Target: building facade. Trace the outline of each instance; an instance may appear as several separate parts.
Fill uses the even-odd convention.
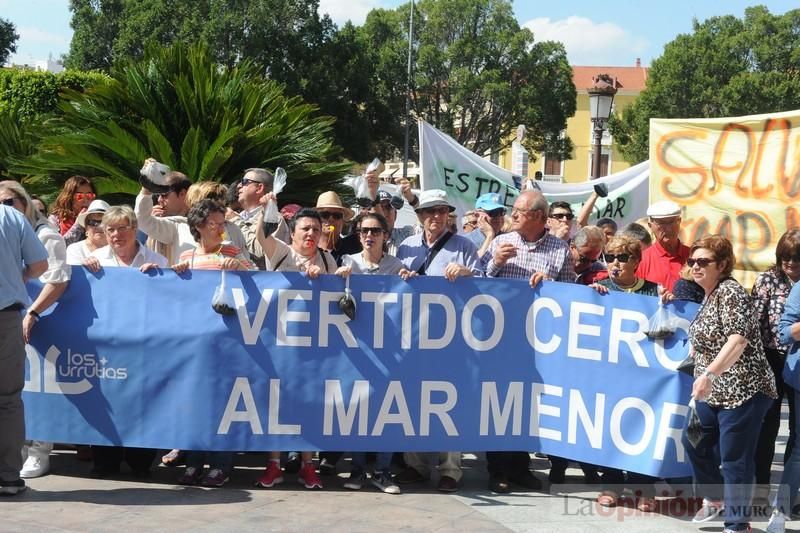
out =
[[[568,119],[566,133],[573,142],[574,148],[571,159],[563,160],[543,154],[521,154],[519,150],[510,148],[492,159],[499,165],[508,170],[522,174],[519,163],[527,158],[527,176],[534,176],[537,171],[541,171],[546,181],[563,182],[579,182],[588,180],[592,173],[593,132],[590,118],[588,88],[593,85],[592,78],[600,74],[607,74],[617,82],[617,91],[612,108],[614,114],[620,114],[624,108],[632,104],[646,86],[648,68],[641,66],[639,58],[633,67],[592,66],[573,66],[573,81],[577,91],[576,114]],[[602,149],[601,176],[612,174],[630,167],[616,148],[612,137],[605,131],[602,141]]]

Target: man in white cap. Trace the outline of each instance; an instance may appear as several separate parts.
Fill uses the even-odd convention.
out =
[[[660,201],[650,206],[646,212],[649,219],[649,226],[655,238],[655,243],[642,253],[642,259],[636,272],[637,276],[658,284],[671,291],[674,284],[680,277],[680,272],[690,254],[690,249],[679,240],[681,217],[680,207],[672,201]]]
[[[418,204],[415,209],[423,227],[423,232],[409,237],[398,248],[397,257],[403,262],[405,267],[400,273],[405,279],[418,275],[443,276],[452,281],[464,276],[481,275],[480,263],[475,245],[464,237],[451,233],[447,228],[447,216],[456,209],[448,202],[445,191],[435,189],[422,192]],[[460,452],[443,452],[436,454],[438,458],[440,478],[437,489],[444,492],[453,492],[458,490],[458,483],[462,475]],[[400,484],[417,483],[430,477],[430,469],[426,453],[408,452],[403,455],[408,468],[398,474],[395,481]]]

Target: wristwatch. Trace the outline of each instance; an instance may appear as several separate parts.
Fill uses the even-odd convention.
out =
[[[706,369],[702,375],[706,377],[710,382],[713,386],[713,383],[720,377],[709,370]]]

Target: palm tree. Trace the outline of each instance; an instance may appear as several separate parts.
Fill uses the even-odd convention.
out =
[[[22,181],[35,183],[50,176],[66,177],[75,173],[94,177],[101,194],[136,193],[138,170],[146,157],[152,157],[196,180],[234,181],[249,167],[285,167],[289,178],[283,197],[309,205],[321,190],[340,189],[341,178],[351,165],[337,161],[339,150],[333,143],[332,118],[319,116],[316,108],[295,97],[287,97],[279,84],[261,77],[252,63],[243,62],[231,69],[217,65],[205,45],[188,46],[176,44],[168,48],[149,46],[142,60],[119,64],[112,69],[111,80],[82,92],[64,91],[59,106],[63,113],[46,122],[46,131],[34,155],[12,162],[11,172],[28,176]]]

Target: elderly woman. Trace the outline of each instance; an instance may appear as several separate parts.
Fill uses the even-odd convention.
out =
[[[604,257],[609,277],[590,285],[603,295],[611,291],[618,291],[650,296],[659,296],[657,285],[636,276],[636,270],[641,260],[642,252],[640,241],[625,235],[611,237],[605,248]],[[641,494],[636,507],[643,512],[652,512],[656,510],[656,505],[654,483],[658,481],[657,478],[633,472],[627,472],[627,484],[631,486],[633,494]],[[597,499],[598,504],[607,507],[615,507],[625,484],[625,474],[620,470],[603,466],[603,490]]]
[[[51,209],[49,221],[59,232],[64,238],[67,246],[84,238],[84,229],[76,223],[78,215],[85,210],[96,197],[97,192],[93,183],[87,178],[83,176],[71,176],[64,184]]]
[[[761,336],[767,359],[775,375],[778,397],[765,416],[756,451],[756,492],[752,504],[766,508],[769,504],[770,478],[771,466],[775,450],[775,442],[779,431],[782,399],[786,394],[789,404],[789,422],[790,432],[784,456],[786,461],[791,455],[796,429],[794,421],[795,412],[794,395],[790,390],[785,393],[783,380],[781,376],[789,344],[784,344],[779,337],[779,323],[784,312],[784,305],[793,286],[800,278],[800,229],[792,229],[782,235],[777,244],[775,254],[776,263],[757,277],[751,293],[755,301]]]
[[[30,197],[21,184],[11,180],[0,182],[0,201],[15,208],[25,215],[48,254],[48,269],[38,280],[43,284],[42,289],[29,308],[23,320],[23,339],[28,343],[33,329],[41,314],[56,302],[66,289],[71,275],[71,270],[66,261],[66,246],[64,240],[35,207]],[[36,478],[49,472],[49,456],[54,444],[40,441],[28,441],[22,451],[25,460],[20,474],[20,478]]]
[[[69,265],[82,265],[84,260],[94,251],[107,245],[106,237],[102,227],[102,217],[109,208],[109,204],[102,200],[94,200],[89,206],[87,210],[78,215],[76,223],[85,230],[86,238],[68,246],[66,251],[67,261]]]
[[[210,199],[203,199],[193,205],[186,216],[190,230],[198,245],[196,249],[186,251],[181,254],[179,263],[173,267],[178,272],[183,272],[188,269],[215,270],[256,270],[255,265],[236,247],[223,241],[225,222],[225,209],[222,204]],[[186,470],[177,482],[184,485],[200,484],[207,487],[222,487],[228,480],[233,466],[234,454],[230,452],[215,452],[189,451],[185,454]],[[208,472],[203,476],[206,462],[210,465]]]
[[[388,222],[382,214],[366,212],[356,219],[356,231],[362,247],[362,252],[343,256],[342,265],[335,274],[346,277],[352,274],[385,275],[398,275],[405,267],[400,260],[387,253],[387,240],[389,236]],[[391,470],[391,452],[378,452],[370,483],[386,494],[400,494],[400,489],[392,479]],[[367,466],[366,453],[356,451],[352,456],[352,465],[350,475],[343,487],[352,490],[360,490],[367,480],[366,470]]]
[[[740,284],[730,277],[735,261],[732,245],[728,239],[717,234],[697,240],[691,247],[688,263],[693,279],[704,289],[705,299],[689,329],[689,337],[695,362],[695,378],[691,397],[696,400],[696,411],[701,423],[702,438],[693,446],[684,434],[683,442],[693,468],[694,481],[703,493],[703,505],[694,517],[693,523],[712,521],[724,508],[725,532],[749,531],[750,490],[755,472],[754,455],[764,415],[777,397],[775,380],[764,352],[757,316],[753,311],[753,301]]]
[[[606,246],[603,258],[608,270],[608,278],[600,280],[590,286],[602,293],[606,293],[610,290],[628,292],[642,295],[659,296],[656,284],[636,276],[636,270],[641,260],[642,250],[640,241],[625,235],[620,235],[611,238]]]
[[[102,225],[108,244],[92,252],[84,261],[84,266],[92,272],[98,272],[103,267],[130,267],[145,272],[153,268],[167,268],[167,261],[165,257],[150,250],[136,240],[137,222],[133,209],[128,206],[113,206],[107,210],[102,219]],[[94,466],[91,472],[92,477],[103,478],[118,474],[123,459],[127,462],[136,477],[148,477],[156,451],[151,449],[101,446],[93,446],[92,451]]]
[[[800,444],[796,430],[800,411],[797,407],[800,395],[800,349],[800,284],[794,283],[785,302],[784,311],[778,322],[778,344],[789,346],[785,364],[781,375],[785,382],[787,394],[792,394],[794,401],[789,404],[794,407],[790,424],[795,430],[791,435],[786,448],[784,469],[774,503],[774,510],[766,529],[767,533],[784,533],[787,517],[791,515],[800,485]],[[785,262],[800,265],[795,256],[784,256],[792,259]],[[792,235],[786,239],[791,243],[795,242],[796,236]],[[781,248],[782,237],[777,247]],[[784,237],[793,232],[789,231]],[[784,252],[788,249],[783,247]]]
[[[264,234],[264,211],[260,213],[257,225],[257,238],[265,254],[267,270],[282,272],[304,272],[313,280],[323,273],[333,274],[336,270],[336,261],[330,253],[319,248],[319,244],[322,233],[322,219],[317,211],[304,208],[297,212],[289,224],[291,244],[287,245],[272,235]],[[270,457],[264,472],[254,485],[264,488],[270,488],[283,482],[283,473],[280,467],[280,452],[270,452]],[[301,452],[302,465],[298,474],[298,481],[308,489],[322,489],[322,484],[313,465],[313,452]],[[260,203],[265,206],[270,202],[276,202],[276,197],[272,192],[260,198]]]
[[[128,206],[111,206],[102,217],[102,225],[108,244],[92,252],[84,261],[83,265],[93,272],[97,272],[103,267],[133,267],[145,272],[153,268],[167,268],[167,258],[149,249],[137,241],[136,237],[137,225],[137,219],[132,209]]]

